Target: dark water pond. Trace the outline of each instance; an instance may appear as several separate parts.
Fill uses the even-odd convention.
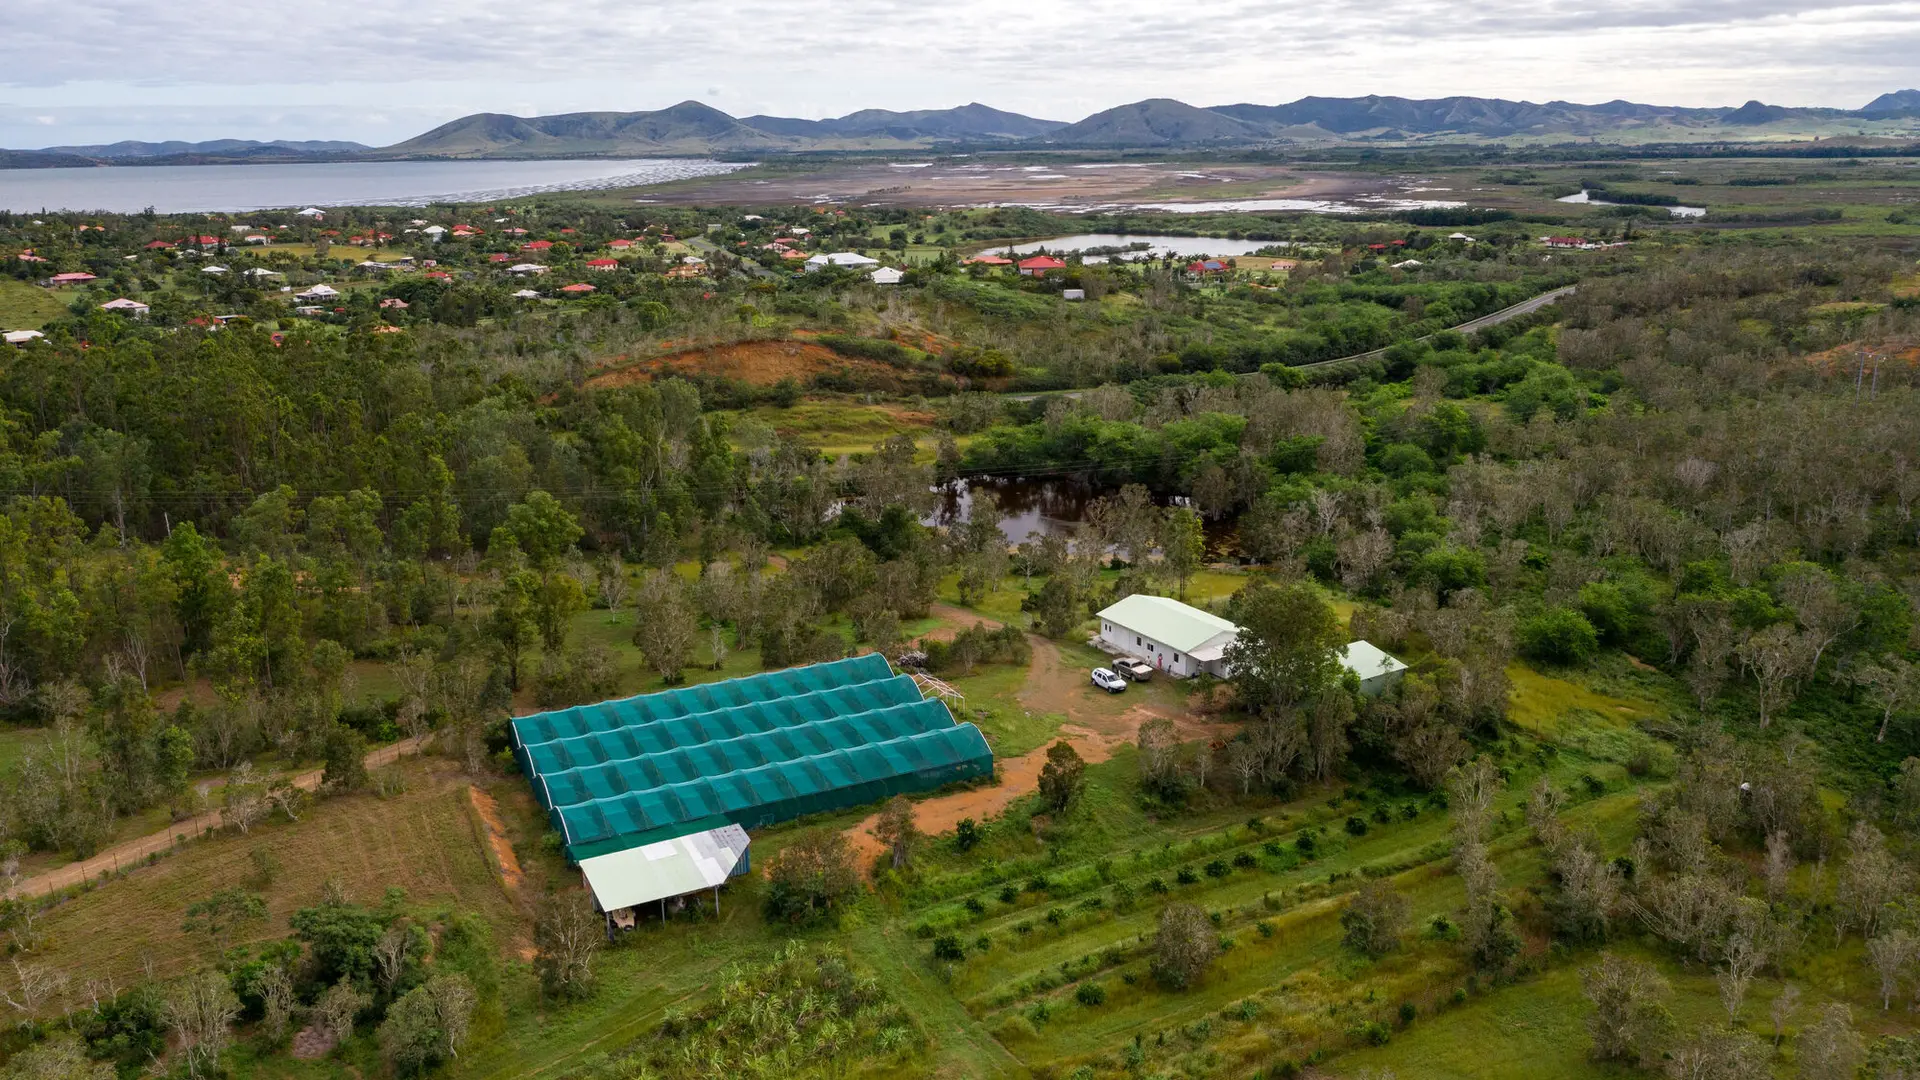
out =
[[[1001,532],[1013,546],[1048,534],[1069,538],[1076,536],[1091,501],[1116,491],[1071,479],[1050,478],[1044,479],[1016,478],[957,482],[940,488],[940,504],[922,523],[948,527],[967,520],[976,490],[990,490],[998,499],[1002,511]],[[1206,543],[1209,559],[1219,557],[1232,548],[1233,530],[1230,522],[1205,522]],[[1185,504],[1184,496],[1157,496],[1155,501],[1164,506]]]

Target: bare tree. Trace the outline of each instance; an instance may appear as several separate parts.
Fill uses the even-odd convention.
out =
[[[223,790],[223,821],[245,835],[271,812],[272,805],[268,798],[268,785],[255,776],[251,762],[243,761],[230,772]]]
[[[1783,604],[1793,611],[1811,646],[1811,656],[1806,665],[1808,671],[1816,671],[1826,648],[1860,623],[1861,610],[1845,596],[1831,574],[1823,568],[1809,563],[1798,563],[1789,568],[1781,577],[1777,585]]]
[[[1393,540],[1383,528],[1346,533],[1336,543],[1336,556],[1343,584],[1349,591],[1360,592],[1372,586],[1381,570],[1388,564],[1393,554]]]
[[[316,1026],[338,1043],[351,1038],[357,1016],[372,1004],[372,997],[356,988],[349,977],[343,976],[339,981],[325,990],[312,1006],[311,1016]]]
[[[1884,1012],[1890,1008],[1891,1002],[1898,992],[1916,958],[1916,947],[1920,945],[1911,933],[1903,927],[1897,927],[1867,940],[1866,961],[1878,977]]]
[[[433,678],[433,657],[423,651],[404,647],[388,667],[400,689],[397,718],[400,727],[411,737],[418,738],[426,733],[428,712]]]
[[[1593,1039],[1593,1057],[1633,1064],[1656,1059],[1675,1024],[1664,1003],[1671,989],[1653,966],[1644,961],[1603,953],[1599,963],[1580,971],[1583,992],[1594,1007],[1587,1025]]]
[[[1774,1034],[1774,1043],[1777,1047],[1784,1038],[1785,1032],[1797,1010],[1802,994],[1796,985],[1787,982],[1769,1005],[1769,1014]]]
[[[1826,1080],[1855,1076],[1867,1056],[1867,1048],[1863,1039],[1854,1028],[1849,1008],[1843,1003],[1833,1002],[1824,1006],[1819,1020],[1801,1032],[1796,1044],[1797,1076],[1803,1080]]]
[[[241,1004],[224,975],[216,971],[201,971],[177,982],[168,994],[163,1013],[167,1026],[173,1031],[187,1062],[190,1077],[218,1074],[220,1057],[231,1040],[233,1025],[241,1013]]]
[[[888,850],[892,869],[904,869],[911,865],[913,854],[923,838],[915,820],[913,804],[903,796],[897,794],[883,807],[873,833]]]
[[[1759,720],[1762,730],[1768,726],[1774,713],[1792,701],[1795,694],[1794,683],[1811,669],[1811,660],[1817,651],[1814,640],[1805,632],[1797,633],[1782,623],[1752,633],[1738,648],[1737,653],[1743,666],[1755,681],[1760,712]]]
[[[254,981],[254,990],[262,1000],[263,1006],[262,1026],[270,1041],[277,1043],[285,1034],[298,1007],[292,980],[285,967],[276,963],[267,967]]]
[[[1744,928],[1730,934],[1722,948],[1722,963],[1715,973],[1721,1000],[1730,1024],[1738,1024],[1745,997],[1753,979],[1769,957],[1758,935]]]
[[[389,927],[375,943],[372,950],[376,974],[382,986],[390,993],[404,971],[415,944],[415,934],[411,925],[401,922]]]
[[[1835,898],[1835,927],[1837,936],[1842,939],[1849,928],[1856,926],[1870,937],[1876,934],[1886,905],[1904,895],[1912,877],[1887,850],[1884,836],[1870,824],[1862,820],[1855,825],[1847,840],[1848,857],[1837,884]]]
[[[23,1015],[23,1021],[35,1018],[42,1007],[62,993],[67,985],[67,977],[60,971],[47,965],[28,962],[16,957],[10,961],[14,976],[14,987],[10,990],[0,989],[0,1000]]]
[[[594,982],[593,959],[606,938],[602,920],[593,913],[585,896],[577,892],[556,892],[549,895],[540,907],[535,926],[535,967],[545,994],[562,999],[577,999],[591,994]]]
[[[609,611],[608,623],[617,623],[629,589],[629,581],[625,567],[618,555],[608,555],[598,560],[595,569],[595,579],[598,595]]]
[[[1896,654],[1888,653],[1877,662],[1866,662],[1854,668],[1848,677],[1883,714],[1876,736],[1876,742],[1884,742],[1892,716],[1920,702],[1920,667]]]
[[[1779,903],[1786,898],[1790,884],[1790,876],[1794,866],[1794,858],[1789,835],[1783,830],[1775,830],[1767,835],[1765,845],[1765,859],[1763,867],[1763,876],[1767,898],[1770,903]]]

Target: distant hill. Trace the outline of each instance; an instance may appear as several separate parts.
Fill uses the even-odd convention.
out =
[[[1200,108],[1170,99],[1151,99],[1103,111],[1053,132],[1044,140],[1050,143],[1071,146],[1106,147],[1130,146],[1155,147],[1258,142],[1272,135],[1265,125],[1247,122],[1217,110]]]
[[[1880,95],[1860,110],[1863,115],[1903,114],[1908,115],[1920,114],[1920,89],[1907,89]]]
[[[218,140],[206,142],[136,142],[47,148],[43,151],[0,151],[0,168],[48,167],[59,164],[205,163],[355,159],[613,157],[992,147],[1106,149],[1254,146],[1285,142],[1413,139],[1629,139],[1668,142],[1864,134],[1911,137],[1920,116],[1920,89],[1885,93],[1860,110],[1777,106],[1753,100],[1737,107],[1679,107],[1616,100],[1592,105],[1555,100],[1543,103],[1466,96],[1420,99],[1375,95],[1342,98],[1311,96],[1277,105],[1249,103],[1202,107],[1163,97],[1110,108],[1074,123],[1041,119],[973,103],[950,109],[902,111],[868,109],[835,118],[809,119],[759,115],[738,118],[691,99],[655,112],[584,112],[530,117],[485,112],[459,118],[398,144],[374,150],[353,142]]]
[[[580,154],[616,156],[640,153],[704,153],[716,151],[790,149],[793,141],[748,126],[725,113],[698,102],[688,101],[653,112],[586,112],[527,118],[491,113],[476,114],[450,122],[414,138],[378,151],[381,156],[528,157]]]
[[[1067,126],[1063,121],[1043,120],[972,103],[952,109],[900,112],[878,109],[863,110],[843,117],[820,120],[809,120],[757,115],[742,118],[741,123],[769,133],[789,137],[815,139],[882,137],[904,142],[921,141],[1017,140],[1039,137]]]
[[[200,142],[171,141],[161,142],[124,141],[108,144],[46,147],[43,152],[111,160],[189,155],[233,156],[252,151],[267,150],[303,154],[364,152],[372,148],[358,142],[317,140],[307,141],[285,140],[263,141],[231,139],[222,139]]]
[[[45,151],[0,149],[0,169],[64,168],[75,167],[92,167],[98,163],[94,160],[76,155]]]

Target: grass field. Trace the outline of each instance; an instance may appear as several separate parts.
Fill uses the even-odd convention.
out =
[[[236,934],[235,944],[286,937],[289,914],[316,901],[326,880],[338,880],[359,903],[378,903],[388,887],[405,888],[409,904],[428,909],[447,907],[476,912],[512,937],[518,933],[514,909],[484,853],[467,807],[467,782],[443,759],[424,759],[402,764],[407,790],[384,799],[368,794],[319,801],[294,822],[276,821],[255,828],[249,836],[226,834],[190,844],[123,879],[97,886],[57,905],[39,922],[46,938],[35,951],[36,960],[68,974],[76,989],[90,979],[126,986],[149,972],[159,976],[176,974],[213,958],[211,946],[181,929],[186,908],[224,885],[244,883],[266,896],[270,916]],[[270,881],[260,879],[254,853],[265,852],[277,866]]]
[[[0,330],[39,329],[48,322],[66,314],[71,295],[44,289],[26,282],[10,279],[0,279]]]

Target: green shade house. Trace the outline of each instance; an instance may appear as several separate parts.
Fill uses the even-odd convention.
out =
[[[923,698],[911,677],[894,673],[885,658],[875,654],[517,718],[511,723],[514,754],[576,864],[726,826],[758,828],[808,814],[837,810],[991,774],[992,755],[978,727],[956,722],[943,701]]]

